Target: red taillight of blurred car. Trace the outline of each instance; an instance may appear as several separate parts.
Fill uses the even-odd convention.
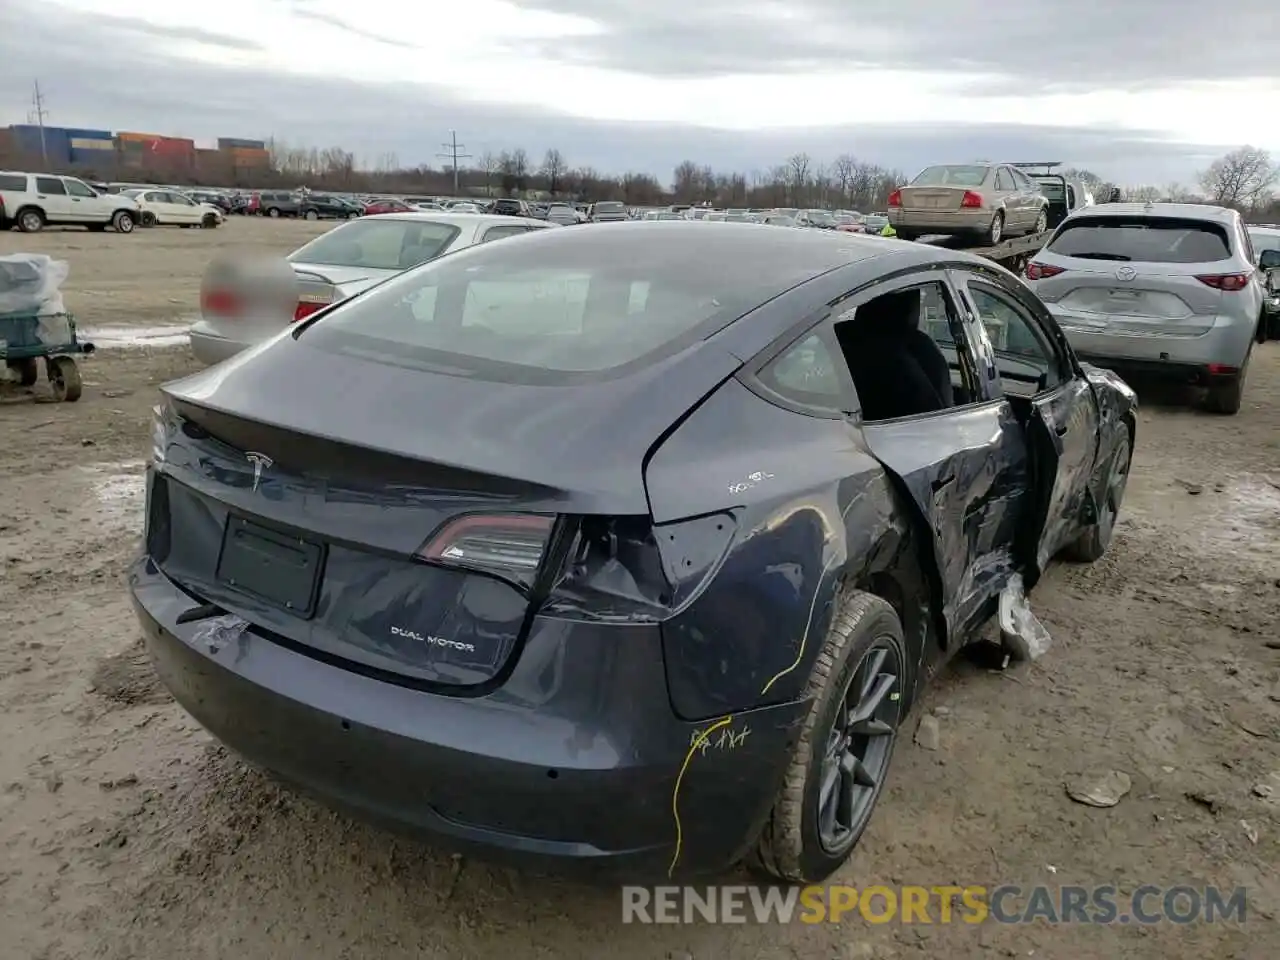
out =
[[[887,204],[888,207],[900,207],[902,206],[900,189],[894,189],[888,197]]]
[[[201,292],[201,311],[204,315],[214,317],[240,317],[244,311],[244,303],[241,297],[231,290],[214,288]]]
[[[1025,271],[1025,275],[1028,280],[1037,280],[1050,278],[1056,276],[1065,272],[1065,268],[1041,263],[1033,260],[1027,263]]]

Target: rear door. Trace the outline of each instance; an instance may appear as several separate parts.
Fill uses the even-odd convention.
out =
[[[36,176],[34,180],[37,194],[37,199],[45,211],[47,220],[59,223],[76,222],[76,215],[65,185],[60,177],[52,176]]]
[[[1044,306],[1029,292],[996,273],[954,270],[952,275],[971,321],[970,328],[992,391],[1005,398],[1026,424],[1032,461],[1035,509],[1019,540],[1021,557],[1039,573],[1078,531],[1098,450],[1099,411],[1092,391]]]
[[[944,614],[951,637],[962,637],[980,620],[1014,568],[1013,542],[1031,507],[1025,432],[1010,406],[980,374],[952,287],[944,271],[927,271],[867,290],[848,300],[835,320],[837,335],[847,355],[857,348],[840,327],[857,322],[856,307],[881,294],[916,287],[921,290],[925,313],[921,326],[940,348],[951,369],[955,405],[937,412],[873,421],[863,418],[861,425],[868,448],[896,479],[901,489],[915,505],[931,540],[944,594]],[[862,393],[869,391],[856,359],[849,367],[856,387],[862,379]]]

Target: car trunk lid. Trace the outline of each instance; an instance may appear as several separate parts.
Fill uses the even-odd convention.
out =
[[[972,188],[923,186],[915,187],[900,187],[900,194],[902,209],[912,211],[959,211],[962,207],[962,203],[967,192],[973,192]]]
[[[272,377],[260,376],[268,364],[247,365],[242,356],[166,388],[172,424],[148,505],[148,551],[162,571],[197,597],[306,652],[404,682],[469,689],[494,682],[519,650],[529,618],[543,597],[539,571],[555,568],[560,516],[649,517],[641,465],[649,447],[709,388],[705,377],[665,377],[662,391],[653,390],[656,375],[682,365],[680,356],[625,380],[569,389],[479,382],[314,351],[288,337],[259,349],[276,356]],[[726,354],[717,361],[725,378],[738,364]],[[629,410],[627,431],[616,429],[623,409]],[[272,425],[253,417],[260,410],[272,411]]]

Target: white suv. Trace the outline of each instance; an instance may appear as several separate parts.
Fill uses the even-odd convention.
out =
[[[46,225],[80,225],[92,230],[104,230],[109,226],[119,233],[131,233],[141,218],[137,203],[129,197],[99,193],[82,181],[72,177],[18,172],[0,171],[0,229],[7,229],[16,224],[22,232],[32,233],[40,231]]]

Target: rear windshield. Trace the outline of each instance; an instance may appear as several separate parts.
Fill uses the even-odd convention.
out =
[[[1081,217],[1065,221],[1048,245],[1048,249],[1059,255],[1087,259],[1189,264],[1221,261],[1231,257],[1230,245],[1225,227],[1211,222],[1173,218],[1147,217]]]
[[[421,220],[367,219],[353,221],[321,236],[300,248],[287,258],[290,262],[334,266],[363,267],[386,270],[404,270],[441,255],[458,235],[458,227],[450,224]]]
[[[1255,254],[1260,254],[1266,250],[1271,250],[1280,249],[1280,232],[1265,232],[1251,230],[1249,233],[1251,241]]]
[[[714,271],[691,262],[688,243],[673,251],[665,243],[637,244],[631,233],[593,235],[590,243],[554,232],[466,248],[361,294],[302,330],[298,339],[315,347],[432,371],[508,382],[555,383],[595,379],[647,364],[693,343],[798,282],[841,261],[838,249],[816,251],[807,244],[791,253],[787,244],[768,245],[766,257],[758,241],[723,239]]]
[[[958,186],[969,187],[980,186],[984,183],[989,167],[981,165],[939,165],[926,168],[911,181],[911,186]]]

